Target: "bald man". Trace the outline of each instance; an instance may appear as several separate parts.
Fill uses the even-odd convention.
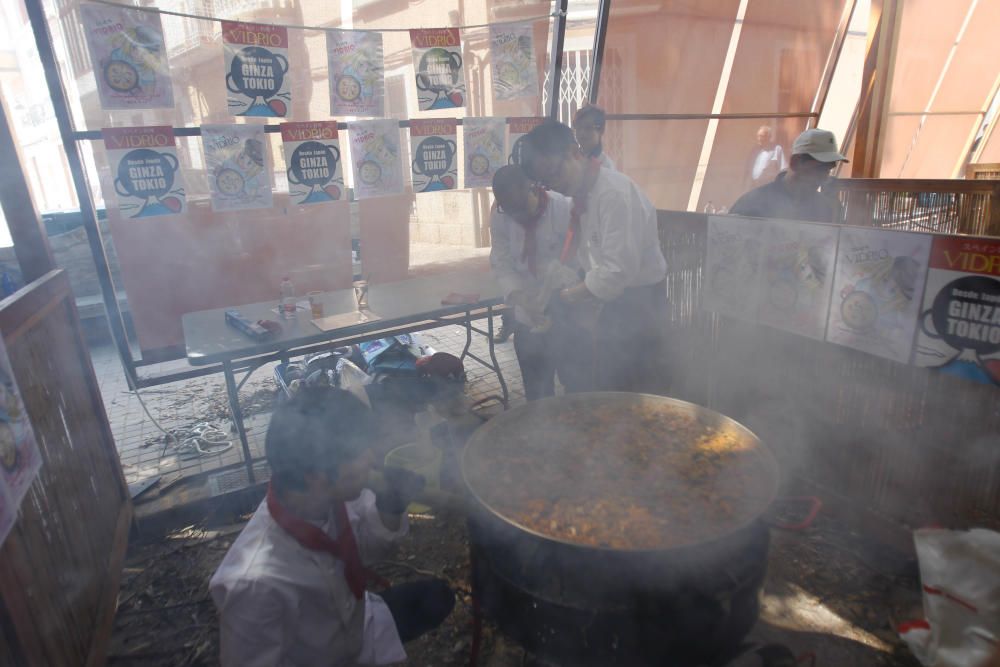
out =
[[[748,159],[746,189],[752,189],[764,185],[773,181],[777,174],[788,168],[788,162],[780,145],[774,142],[774,133],[771,127],[766,125],[759,128],[756,135],[757,144],[752,151]]]

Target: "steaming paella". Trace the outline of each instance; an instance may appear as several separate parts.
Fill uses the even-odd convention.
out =
[[[494,419],[473,436],[462,460],[467,485],[486,506],[514,524],[552,538],[589,546],[622,549],[667,549],[712,540],[740,527],[760,515],[773,499],[777,482],[774,461],[751,433],[730,419],[690,404],[647,395],[608,393],[569,396],[532,403]]]

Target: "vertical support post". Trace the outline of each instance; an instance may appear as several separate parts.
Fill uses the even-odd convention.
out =
[[[253,467],[253,459],[250,450],[241,408],[239,402],[239,391],[235,379],[232,360],[225,360],[222,364],[232,418],[239,438],[245,466],[247,471],[248,482],[251,486],[256,483],[255,474]]]
[[[824,69],[823,76],[815,97],[812,110],[817,115],[809,120],[806,126],[811,128],[817,126],[822,115],[832,82],[833,77],[840,60],[847,35],[857,7],[857,0],[850,0],[843,12],[834,42],[831,47]]]
[[[101,238],[90,188],[82,158],[74,136],[74,129],[66,94],[62,84],[44,9],[44,3],[39,0],[25,0],[25,6],[41,61],[69,168],[71,172],[83,222],[101,289],[109,325],[122,363],[130,389],[135,389],[138,383],[135,366],[117,299],[108,261]]]
[[[592,52],[591,75],[588,93],[588,100],[592,105],[597,103],[600,80],[604,56],[605,44],[611,6],[611,0],[599,0],[597,22]]]
[[[879,176],[884,131],[891,92],[892,76],[901,15],[901,2],[897,0],[873,0],[869,25],[869,35],[862,81],[862,95],[859,107],[854,152],[852,156],[851,173],[852,178],[875,178]]]
[[[552,85],[548,117],[553,120],[558,120],[560,101],[562,67],[568,6],[568,0],[559,0],[559,13],[556,24],[556,32],[552,44],[552,50],[550,54],[550,61],[553,67],[551,79]]]
[[[32,200],[29,186],[24,175],[19,148],[8,120],[6,102],[0,98],[0,153],[9,156],[0,163],[0,204],[7,222],[22,275],[25,284],[32,282],[57,267],[52,254],[42,222]]]

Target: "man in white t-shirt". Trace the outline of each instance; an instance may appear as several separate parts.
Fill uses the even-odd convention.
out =
[[[569,127],[557,122],[547,122],[532,130],[525,138],[527,149],[524,157],[530,175],[548,187],[573,198],[570,245],[575,251],[585,276],[579,283],[560,292],[561,302],[576,308],[595,308],[600,311],[591,349],[578,349],[572,352],[580,363],[588,357],[596,364],[595,389],[632,391],[657,388],[663,379],[650,376],[663,354],[662,343],[666,318],[666,262],[659,243],[656,210],[634,182],[621,173],[602,167],[598,158],[585,156]],[[560,340],[560,348],[571,348],[574,340]],[[569,335],[565,339],[584,337]]]
[[[746,189],[751,189],[772,182],[778,174],[788,168],[788,162],[780,144],[775,143],[773,129],[769,126],[764,125],[758,129],[756,137],[757,144],[753,149],[748,159]]]
[[[372,461],[369,445],[375,431],[367,407],[349,392],[329,387],[308,387],[274,411],[264,443],[272,476],[267,495],[224,558],[208,585],[220,615],[221,664],[225,667],[336,667],[360,664],[380,665],[401,662],[406,656],[402,644],[438,626],[450,614],[455,598],[446,583],[436,578],[393,586],[377,595],[366,590],[371,574],[363,564],[377,560],[408,528],[405,508],[422,484],[422,477],[403,471],[385,471],[387,485],[377,494],[365,486]]]

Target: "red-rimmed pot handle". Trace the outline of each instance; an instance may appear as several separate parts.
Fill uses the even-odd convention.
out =
[[[808,508],[804,513],[804,518],[800,521],[793,523],[770,521],[768,523],[771,527],[791,531],[802,531],[808,529],[816,519],[823,506],[822,500],[816,496],[788,496],[777,499],[774,504],[783,503],[801,503]]]

